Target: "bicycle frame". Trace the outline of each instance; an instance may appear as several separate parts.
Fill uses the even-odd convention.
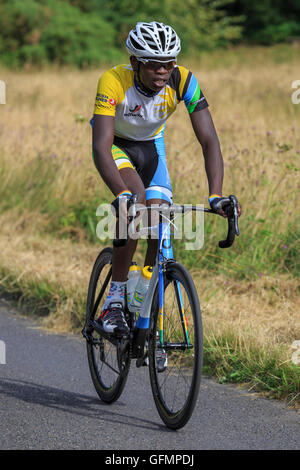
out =
[[[164,274],[166,271],[166,265],[170,260],[174,261],[173,248],[172,246],[170,224],[172,219],[169,219],[167,223],[160,220],[158,227],[158,249],[156,261],[148,289],[142,305],[136,325],[139,330],[144,330],[144,332],[140,331],[140,334],[136,335],[141,337],[140,343],[142,343],[146,336],[146,332],[150,325],[151,308],[154,295],[157,284],[158,284],[159,298],[159,339],[162,349],[164,346],[163,330],[164,312]],[[176,293],[178,304],[180,308],[181,321],[185,338],[188,346],[189,346],[189,340],[181,293],[179,282],[177,282],[176,289]],[[141,230],[141,232],[148,231],[150,227],[146,227]],[[140,345],[141,349],[144,345]]]
[[[152,302],[157,285],[158,283],[159,295],[160,335],[160,341],[163,346],[163,337],[162,333],[163,329],[163,313],[164,301],[163,297],[164,289],[164,278],[165,264],[171,259],[173,259],[173,251],[170,234],[170,228],[168,224],[160,222],[159,227],[158,250],[157,257],[150,282],[150,284],[143,302],[141,308],[137,322],[137,329],[149,329]]]
[[[152,227],[144,227],[139,230],[139,235],[146,233],[153,229],[158,230],[158,249],[156,261],[148,289],[140,310],[133,338],[133,343],[134,357],[138,358],[137,366],[142,365],[146,335],[150,325],[151,309],[156,287],[158,283],[159,295],[159,339],[161,347],[164,347],[163,329],[164,313],[164,284],[168,261],[174,261],[170,225],[172,224],[171,215],[175,213],[182,214],[185,212],[185,207],[181,205],[165,205],[146,207],[137,207],[136,201],[130,208],[129,215],[131,218],[128,229],[128,235],[135,233],[134,223],[137,212],[153,210],[158,211],[160,217],[158,226]],[[239,235],[239,231],[237,221],[237,202],[235,196],[229,196],[228,201],[230,201],[232,212],[228,219],[228,230],[227,239],[219,242],[219,247],[224,248],[231,246],[234,240],[235,235]],[[180,287],[180,283],[176,281],[176,296],[180,310],[181,321],[186,344],[186,348],[190,346],[186,321]],[[120,344],[120,340],[112,334],[106,333],[95,321],[91,327],[114,344]],[[211,209],[207,209],[200,206],[190,206],[187,211],[195,211],[199,210],[205,212],[214,213]],[[96,312],[102,294],[100,294],[94,306]],[[89,333],[87,328],[82,331],[89,341]],[[162,221],[162,218],[167,219],[167,222]],[[167,213],[169,217],[164,216]]]

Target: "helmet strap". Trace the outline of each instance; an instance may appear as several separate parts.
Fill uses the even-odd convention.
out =
[[[141,64],[138,60],[137,67],[137,71],[135,72],[136,80],[138,85],[141,89],[142,92],[149,96],[153,96],[157,94],[157,92],[150,89],[145,86],[142,82],[140,78],[140,70]]]

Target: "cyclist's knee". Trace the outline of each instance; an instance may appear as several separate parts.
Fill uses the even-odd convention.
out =
[[[164,199],[157,198],[155,199],[148,199],[147,202],[147,206],[155,205],[168,204],[170,205],[170,201],[169,203],[168,201]]]
[[[138,194],[138,203],[144,205],[146,205],[146,195],[145,188],[144,190],[140,190],[137,194]]]
[[[138,196],[138,203],[141,204],[145,205],[146,203],[146,194],[144,185],[141,179],[135,170],[131,168],[122,168],[120,171],[120,175],[128,189],[133,193],[131,194],[137,194]]]

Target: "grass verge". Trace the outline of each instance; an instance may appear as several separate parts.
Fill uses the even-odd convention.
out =
[[[219,383],[230,383],[239,384],[249,391],[261,392],[265,397],[285,400],[289,406],[300,409],[299,366],[292,364],[290,360],[282,360],[288,354],[284,346],[267,350],[258,346],[254,341],[250,346],[248,337],[246,342],[241,340],[234,332],[228,332],[221,335],[205,335],[204,344],[204,374],[211,376],[216,377]]]

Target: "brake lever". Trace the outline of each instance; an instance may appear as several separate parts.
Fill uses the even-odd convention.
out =
[[[230,206],[228,210],[228,231],[226,240],[221,240],[219,243],[219,247],[222,248],[227,248],[231,246],[232,246],[233,242],[234,242],[235,236],[239,236],[240,233],[238,225],[238,203],[236,198],[233,194],[229,196],[230,202]]]
[[[238,224],[238,202],[235,196],[233,195],[229,196],[229,197],[233,203],[233,209],[234,221],[235,231],[235,235],[239,236],[240,234],[240,232]]]

